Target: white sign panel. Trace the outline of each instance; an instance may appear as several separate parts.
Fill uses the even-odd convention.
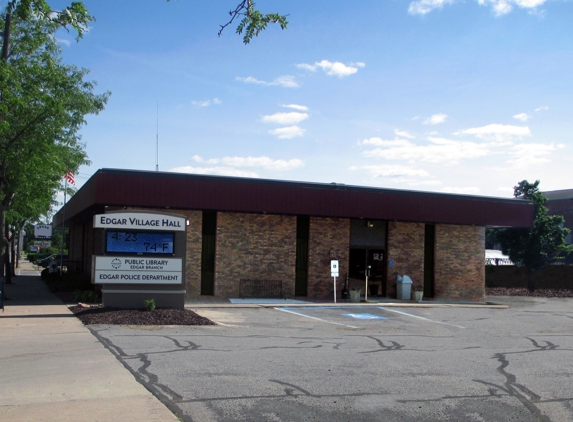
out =
[[[35,225],[34,228],[34,237],[37,238],[44,238],[48,239],[52,237],[52,225]]]
[[[339,261],[337,260],[331,260],[331,277],[338,277],[339,275]]]
[[[93,283],[98,284],[180,284],[183,282],[182,273],[182,258],[176,258],[125,257],[94,256],[93,271]]]
[[[99,214],[94,216],[94,228],[117,229],[157,230],[166,231],[186,231],[186,218],[184,217],[150,213],[128,212],[122,212],[120,213],[115,213]]]

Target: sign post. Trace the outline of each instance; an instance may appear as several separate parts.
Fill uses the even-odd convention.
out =
[[[368,282],[368,278],[370,275],[371,267],[369,264],[365,272],[365,302],[367,302]]]
[[[334,281],[334,303],[336,303],[336,279],[339,275],[339,261],[337,260],[331,260],[331,277],[333,277]]]

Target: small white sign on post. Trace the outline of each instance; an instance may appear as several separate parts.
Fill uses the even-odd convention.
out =
[[[336,303],[336,279],[339,275],[339,261],[337,260],[331,260],[331,275],[334,279],[334,303]]]
[[[34,228],[34,237],[38,239],[50,239],[52,236],[52,225],[35,225]]]

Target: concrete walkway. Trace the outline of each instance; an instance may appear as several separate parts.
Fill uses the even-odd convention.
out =
[[[39,277],[39,273],[26,260],[13,279],[13,284],[5,285],[5,294],[11,300],[6,300],[4,314],[0,309],[0,421],[147,421],[174,421],[178,420],[159,400],[134,379],[131,374],[90,332],[61,301],[51,294]]]

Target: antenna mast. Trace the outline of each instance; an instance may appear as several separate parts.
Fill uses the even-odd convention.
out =
[[[157,115],[156,120],[157,118],[156,127],[156,171],[159,171],[158,160],[158,100],[157,103]]]

